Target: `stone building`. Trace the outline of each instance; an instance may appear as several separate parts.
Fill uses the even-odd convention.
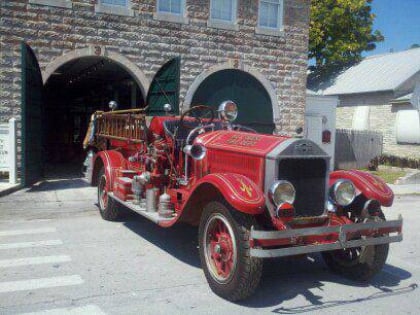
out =
[[[295,128],[303,125],[305,98],[309,13],[310,0],[86,0],[1,0],[0,37],[0,110],[2,123],[12,117],[21,118],[23,151],[22,162],[35,161],[38,168],[52,163],[80,157],[80,143],[92,111],[106,109],[109,100],[116,100],[121,108],[148,107],[149,115],[161,114],[163,103],[172,103],[175,114],[199,103],[216,107],[224,100],[231,99],[237,103],[240,111],[239,122],[266,132],[292,132]]]

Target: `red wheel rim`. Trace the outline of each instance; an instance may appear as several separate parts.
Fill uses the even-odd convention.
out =
[[[104,174],[101,178],[100,183],[98,188],[99,196],[99,203],[101,210],[103,210],[107,207],[108,201],[108,195],[106,185],[106,178]]]
[[[233,275],[236,268],[237,258],[237,248],[233,231],[231,226],[225,217],[220,214],[215,214],[209,218],[205,226],[205,253],[206,263],[212,277],[219,283],[225,283],[229,281]]]

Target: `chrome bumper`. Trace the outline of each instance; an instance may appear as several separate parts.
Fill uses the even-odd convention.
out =
[[[338,240],[335,242],[318,244],[304,245],[293,245],[276,249],[250,248],[250,255],[254,257],[266,258],[275,257],[281,257],[341,249],[371,245],[383,244],[402,241],[402,224],[403,222],[401,214],[397,220],[378,222],[357,223],[344,225],[309,228],[294,229],[279,231],[260,231],[251,229],[250,240],[254,243],[259,240],[295,240],[300,237],[309,236],[315,236],[338,233]],[[376,237],[364,237],[354,240],[347,240],[348,233],[359,233],[363,236],[363,231],[367,231],[370,233],[378,233],[380,229],[396,235],[387,235]]]

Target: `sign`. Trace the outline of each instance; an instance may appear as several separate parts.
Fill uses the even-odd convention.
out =
[[[9,152],[9,133],[8,124],[0,124],[0,171],[9,171],[9,156],[8,158]]]

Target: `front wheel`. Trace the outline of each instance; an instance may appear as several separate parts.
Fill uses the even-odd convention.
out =
[[[321,253],[326,264],[332,271],[342,275],[353,280],[360,281],[367,281],[382,270],[387,258],[389,249],[389,244],[381,244],[377,245],[373,245],[351,248]],[[381,215],[375,219],[381,221],[386,220],[382,212]]]
[[[200,259],[207,280],[212,291],[224,298],[231,301],[235,301],[243,299],[251,295],[255,290],[259,283],[262,272],[262,260],[250,256],[249,238],[251,226],[256,224],[254,217],[238,212],[223,202],[219,202],[215,201],[208,204],[205,208],[200,222],[199,233]]]

